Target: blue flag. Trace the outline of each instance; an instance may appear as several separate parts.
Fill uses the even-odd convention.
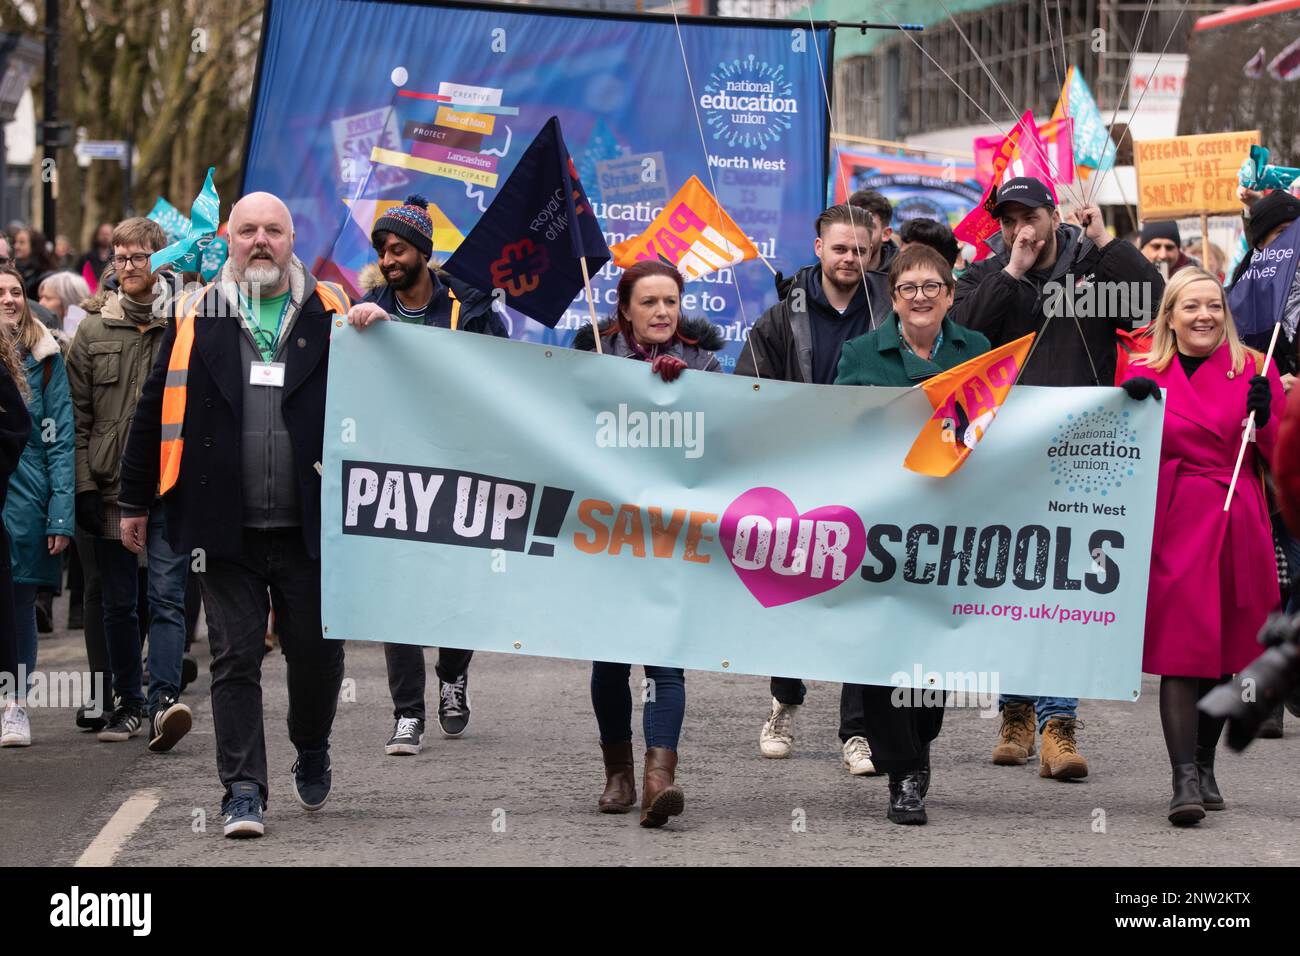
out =
[[[150,263],[151,271],[156,271],[164,265],[173,264],[176,272],[200,272],[204,251],[213,242],[218,228],[220,203],[213,181],[215,167],[210,167],[208,171],[202,188],[192,204],[189,227],[184,236],[153,255]]]
[[[1283,320],[1283,310],[1297,270],[1297,261],[1300,257],[1300,220],[1296,220],[1266,248],[1249,252],[1250,263],[1228,293],[1228,305],[1240,336],[1247,346],[1265,352],[1275,324]],[[1288,337],[1294,337],[1295,328],[1285,329]]]
[[[584,285],[579,257],[585,257],[589,273],[593,275],[610,259],[610,253],[562,137],[559,120],[553,115],[532,142],[493,201],[444,267],[447,272],[481,290],[502,289],[508,306],[548,326],[554,328]]]

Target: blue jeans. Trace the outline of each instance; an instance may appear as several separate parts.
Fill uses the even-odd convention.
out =
[[[37,658],[38,638],[35,610],[35,602],[38,585],[32,584],[14,583],[13,588],[15,624],[17,639],[18,663],[26,669],[26,684],[21,695],[24,699],[31,688]]]
[[[1040,733],[1051,718],[1073,718],[1077,717],[1078,698],[1048,697],[1031,697],[1015,695],[1000,695],[998,705],[999,713],[1008,702],[1019,703],[1028,702],[1035,703],[1038,730]]]
[[[189,555],[174,553],[164,539],[164,519],[160,504],[155,504],[149,515],[147,540],[148,558],[148,601],[149,611],[148,644],[150,682],[146,709],[152,714],[162,696],[178,697],[185,640],[185,598]],[[101,578],[105,636],[115,695],[122,703],[145,710],[146,700],[143,690],[142,648],[137,612],[138,590],[138,558],[118,540],[95,538],[95,550]]]
[[[661,747],[676,751],[685,712],[684,670],[646,665],[644,671],[648,682],[644,690],[643,729],[647,749]],[[599,729],[601,743],[607,745],[627,742],[632,739],[631,721],[632,701],[628,683],[632,665],[620,663],[592,662],[591,697]]]

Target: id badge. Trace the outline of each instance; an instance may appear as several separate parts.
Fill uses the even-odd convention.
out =
[[[250,366],[250,385],[283,388],[285,380],[285,364],[281,362],[252,362]]]

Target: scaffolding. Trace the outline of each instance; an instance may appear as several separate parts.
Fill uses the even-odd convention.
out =
[[[835,66],[835,120],[837,132],[894,140],[938,130],[989,124],[1010,125],[1027,108],[1040,117],[1049,115],[1057,99],[1067,66],[1079,68],[1102,109],[1108,111],[1123,103],[1132,52],[1186,53],[1195,18],[1227,8],[1228,3],[1187,3],[1185,10],[1180,0],[1154,0],[1139,42],[1138,35],[1147,3],[1112,0],[1055,0],[1011,0],[954,17],[971,46],[947,17],[931,24],[915,39],[952,78],[952,82],[905,36],[889,36],[868,54],[838,60]],[[1012,104],[1008,106],[986,73],[985,66]],[[970,95],[970,100],[953,88],[953,80]]]

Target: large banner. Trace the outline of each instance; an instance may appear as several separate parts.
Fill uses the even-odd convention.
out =
[[[905,470],[904,457],[934,410],[922,390],[803,385],[687,371],[677,383],[663,383],[644,363],[393,322],[360,331],[341,325],[332,336],[322,501],[324,622],[327,636],[841,681],[969,688],[970,679],[1002,692],[1133,700],[1138,693],[1163,404],[1134,402],[1115,388],[1016,388],[959,472],[941,480]]]
[[[413,192],[425,196],[434,225],[434,259],[445,260],[478,220],[530,142],[552,115],[559,117],[574,166],[610,245],[641,234],[683,184],[696,175],[768,259],[788,274],[813,258],[812,222],[823,206],[828,126],[820,70],[829,71],[829,31],[796,25],[681,22],[680,38],[671,17],[545,12],[519,7],[343,0],[269,0],[242,189],[272,191],[286,200],[294,216],[298,255],[318,275],[358,289],[363,266],[375,260],[368,236],[378,215]],[[729,343],[719,359],[732,368],[748,324],[777,299],[770,271],[752,260],[710,274],[686,287],[685,309],[722,327]],[[553,331],[499,304],[514,337],[564,345],[589,317],[580,297]],[[619,269],[610,263],[593,277],[599,314],[612,312]]]
[[[929,218],[954,226],[981,198],[983,190],[976,177],[976,167],[971,163],[959,163],[952,159],[936,161],[857,149],[835,149],[835,169],[831,172],[830,193],[834,202],[845,202],[851,193],[860,189],[873,189],[882,193],[894,206],[894,229],[913,218]]]

